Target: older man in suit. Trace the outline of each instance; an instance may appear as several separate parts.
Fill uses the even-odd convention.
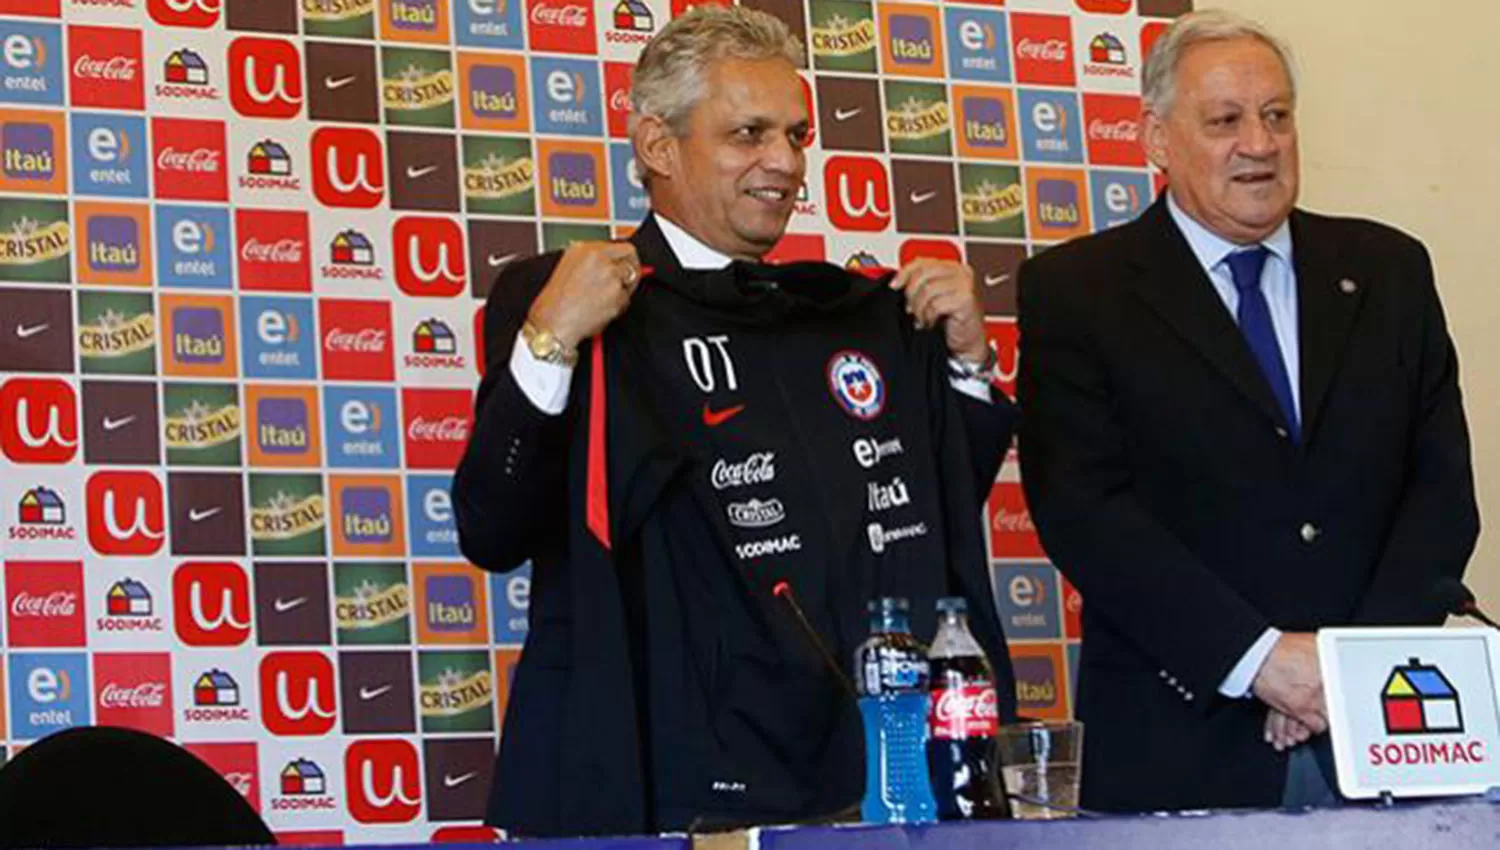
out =
[[[1438,624],[1444,616],[1428,602],[1436,578],[1462,575],[1479,529],[1455,351],[1446,329],[1426,249],[1412,237],[1371,221],[1317,215],[1295,208],[1299,177],[1294,82],[1286,48],[1263,28],[1227,12],[1200,12],[1180,18],[1158,41],[1144,69],[1143,140],[1151,161],[1168,175],[1166,193],[1134,223],[1044,252],[1020,269],[1022,472],[1031,511],[1046,549],[1087,602],[1077,712],[1088,728],[1082,802],[1100,810],[1139,810],[1316,803],[1331,799],[1325,711],[1314,634],[1324,626]]]

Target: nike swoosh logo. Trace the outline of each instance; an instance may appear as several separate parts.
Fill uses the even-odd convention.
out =
[[[361,686],[358,693],[359,697],[362,701],[368,701],[373,700],[387,693],[393,689],[393,685],[386,684],[378,687],[372,688]]]
[[[443,784],[445,788],[450,789],[455,788],[475,778],[479,774],[476,772],[469,772],[455,777],[446,773],[443,779]]]
[[[128,425],[137,419],[136,415],[132,415],[117,419],[113,419],[107,416],[102,419],[101,425],[106,432],[112,432]]]
[[[745,405],[739,405],[714,412],[706,402],[702,412],[703,421],[706,426],[712,428],[723,424],[744,410]]]
[[[487,256],[487,261],[490,267],[497,268],[510,262],[517,258],[518,254],[514,253],[511,253],[498,256],[491,254]]]
[[[308,597],[297,597],[290,599],[285,599],[278,597],[273,601],[273,606],[276,613],[285,613],[302,606],[308,601]]]
[[[997,286],[1009,280],[1011,276],[1010,274],[992,275],[985,274],[983,280],[985,287],[992,287]]]
[[[325,85],[328,90],[335,91],[351,84],[358,78],[355,74],[336,78],[331,76],[325,77]]]
[[[914,191],[910,193],[910,200],[912,204],[917,205],[923,204],[937,196],[938,192],[934,190],[935,191],[919,192]]]
[[[219,505],[205,510],[201,510],[194,508],[189,510],[188,517],[191,522],[200,522],[210,518],[222,512],[223,508]]]
[[[850,109],[845,109],[835,108],[833,115],[836,121],[841,122],[846,121],[862,113],[863,109],[862,106]]]
[[[415,180],[425,176],[436,171],[438,167],[437,165],[428,165],[419,167],[412,166],[408,166],[406,170],[406,174],[409,179]]]
[[[27,326],[17,325],[15,331],[16,336],[20,339],[28,339],[46,330],[50,327],[50,323],[43,323],[35,325]]]

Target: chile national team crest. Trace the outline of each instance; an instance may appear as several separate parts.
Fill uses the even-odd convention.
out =
[[[846,350],[836,354],[829,360],[828,371],[829,386],[833,395],[845,412],[861,420],[872,420],[882,412],[885,400],[885,387],[883,378],[872,359],[859,352]]]

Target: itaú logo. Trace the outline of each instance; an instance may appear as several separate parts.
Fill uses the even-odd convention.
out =
[[[90,477],[86,486],[88,534],[91,545],[98,554],[116,556],[143,556],[155,554],[162,548],[165,535],[164,500],[161,484],[155,476],[146,471],[127,472],[99,472]]]
[[[404,823],[414,820],[419,814],[421,801],[419,764],[416,750],[409,742],[401,740],[363,740],[352,743],[345,755],[345,775],[349,811],[356,821],[363,823]]]

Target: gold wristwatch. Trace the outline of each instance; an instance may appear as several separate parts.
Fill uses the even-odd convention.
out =
[[[568,367],[574,367],[579,357],[576,349],[569,348],[549,330],[539,328],[527,319],[521,329],[522,338],[534,358],[541,362]]]

